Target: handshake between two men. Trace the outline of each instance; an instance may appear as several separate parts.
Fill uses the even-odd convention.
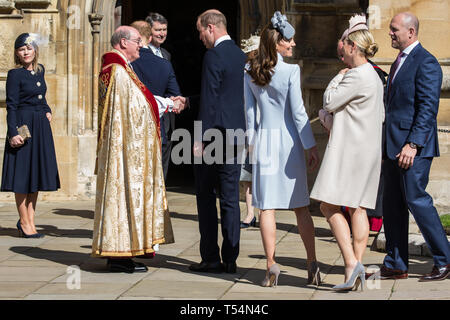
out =
[[[174,103],[174,107],[173,105],[172,112],[174,112],[175,114],[179,114],[187,107],[189,107],[189,101],[186,97],[178,96],[174,97],[172,95],[170,98]]]

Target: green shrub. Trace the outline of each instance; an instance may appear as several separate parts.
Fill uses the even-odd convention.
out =
[[[447,214],[440,216],[440,218],[444,228],[450,228],[450,214]]]

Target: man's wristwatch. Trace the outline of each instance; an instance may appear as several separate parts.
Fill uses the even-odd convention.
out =
[[[418,147],[415,143],[411,142],[409,142],[409,146],[413,149],[417,149]]]

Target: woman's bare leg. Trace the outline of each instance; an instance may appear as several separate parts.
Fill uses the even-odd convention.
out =
[[[353,245],[355,255],[357,260],[362,263],[362,258],[365,252],[367,246],[369,235],[369,223],[366,210],[360,207],[356,209],[350,208],[351,223],[352,227]]]
[[[36,193],[31,193],[27,195],[26,203],[27,211],[28,218],[31,223],[33,230],[32,234],[37,233],[37,231],[35,225],[35,212],[38,195],[38,192],[34,192]]]
[[[27,194],[15,193],[15,200],[20,219],[20,223],[21,227],[25,234],[29,235],[35,233],[33,232],[34,226],[34,225],[32,221],[30,221],[27,208]]]
[[[243,181],[244,191],[245,189],[246,195],[246,199],[247,215],[245,219],[241,222],[248,223],[250,223],[255,216],[254,213],[254,208],[252,205],[252,196],[251,189],[252,183],[247,181]]]
[[[260,230],[263,244],[267,261],[267,270],[275,263],[275,256],[276,234],[276,229],[275,210],[261,210],[260,215]]]
[[[323,202],[322,202],[320,206],[321,212],[326,218],[337,241],[339,247],[343,256],[344,261],[345,265],[345,282],[347,281],[356,265],[358,261],[355,255],[350,234],[350,229],[348,224],[344,216],[340,210],[341,207]]]
[[[295,213],[296,213],[297,223],[298,230],[304,244],[307,255],[307,262],[308,268],[312,261],[316,261],[315,242],[315,233],[314,224],[310,213],[308,207],[300,207],[294,209]]]

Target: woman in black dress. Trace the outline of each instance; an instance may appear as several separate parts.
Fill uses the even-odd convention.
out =
[[[38,61],[38,48],[33,35],[25,33],[16,38],[14,58],[18,68],[9,70],[6,83],[7,122],[8,127],[3,164],[1,191],[15,192],[16,204],[20,218],[17,223],[17,227],[23,237],[30,238],[40,238],[45,236],[37,232],[34,220],[36,204],[39,191],[56,191],[60,186],[54,144],[50,123],[52,118],[52,114],[45,98],[47,88],[44,78],[45,68]],[[18,128],[24,125],[28,127],[31,137],[25,141],[18,133]]]

